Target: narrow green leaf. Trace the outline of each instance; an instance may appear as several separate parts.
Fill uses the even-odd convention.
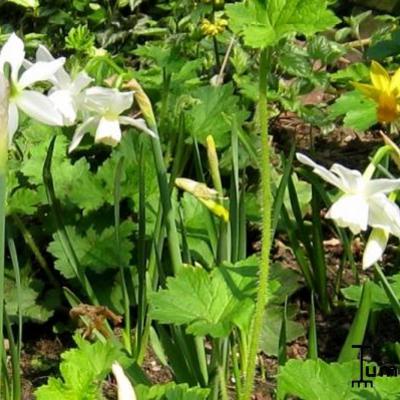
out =
[[[287,323],[287,297],[286,297],[283,309],[282,321],[280,333],[279,337],[278,352],[278,362],[280,366],[286,365],[287,357],[286,345],[287,339],[286,329]]]
[[[309,319],[309,323],[308,348],[308,358],[310,359],[317,360],[318,358],[318,342],[317,337],[316,318],[315,313],[314,294],[312,291],[311,293],[310,314]]]
[[[364,283],[359,307],[357,311],[350,329],[340,353],[338,360],[340,363],[353,360],[357,358],[358,352],[358,348],[352,348],[352,345],[359,345],[363,343],[368,321],[371,308],[371,294],[372,288],[371,283],[368,281]]]

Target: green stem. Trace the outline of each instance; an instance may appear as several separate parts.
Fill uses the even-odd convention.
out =
[[[171,195],[166,167],[164,162],[161,144],[158,133],[158,129],[152,106],[150,100],[137,81],[132,79],[125,87],[135,91],[135,97],[149,128],[156,134],[158,138],[152,138],[151,142],[152,146],[154,160],[157,172],[157,176],[160,192],[162,208],[162,221],[166,224],[169,251],[171,259],[174,275],[178,272],[182,266],[182,260],[180,250],[180,242],[175,220],[175,215],[171,200]]]
[[[175,221],[175,216],[171,200],[167,174],[163,158],[160,140],[156,139],[152,139],[152,143],[154,160],[156,165],[158,181],[159,185],[164,219],[166,223],[167,231],[168,244],[173,270],[175,275],[179,271],[182,265],[182,262],[179,243],[180,243]],[[149,128],[154,129],[154,126]]]
[[[165,134],[164,129],[166,125],[166,123],[168,112],[168,106],[170,87],[171,78],[171,74],[168,73],[164,67],[162,72],[163,76],[163,83],[162,98],[161,102],[160,119],[160,128],[161,134]]]
[[[215,60],[217,69],[220,69],[221,67],[219,52],[219,49],[218,42],[215,36],[213,36],[213,44],[215,56]]]
[[[256,359],[265,309],[268,299],[268,285],[270,258],[271,240],[271,210],[272,200],[270,182],[270,148],[268,131],[267,92],[267,78],[269,57],[267,48],[261,51],[259,78],[259,102],[258,111],[260,120],[261,136],[261,176],[262,198],[262,245],[257,299],[250,341],[248,361],[243,393],[242,400],[249,400],[252,394],[256,363]]]
[[[4,317],[4,321],[7,333],[10,348],[12,371],[12,400],[19,400],[22,398],[21,394],[21,390],[22,386],[21,383],[20,360],[19,347],[15,342],[13,333],[11,327],[11,323],[8,315],[5,309],[4,312],[5,312]]]
[[[4,267],[5,249],[5,226],[6,204],[7,165],[8,153],[8,136],[7,132],[8,120],[8,110],[9,88],[8,82],[0,72],[0,378],[2,375],[2,361],[4,354],[4,336],[3,332],[4,314],[4,303],[5,299],[4,290],[4,275],[5,271]]]
[[[121,190],[121,178],[124,158],[122,155],[117,164],[114,180],[114,213],[115,235],[119,269],[121,281],[124,309],[124,323],[123,338],[125,347],[128,353],[132,355],[132,344],[130,332],[131,328],[130,305],[130,299],[127,284],[125,269],[126,266],[122,264],[120,255],[121,251],[120,234],[120,212]]]

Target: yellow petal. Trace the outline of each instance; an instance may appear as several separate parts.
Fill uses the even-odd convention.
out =
[[[372,60],[370,72],[371,80],[374,86],[379,90],[383,91],[387,93],[390,91],[390,78],[388,72],[377,62]]]
[[[400,93],[400,67],[394,74],[391,79],[390,85],[390,89],[392,93],[396,96],[398,96]]]
[[[377,102],[379,101],[379,98],[381,91],[369,84],[365,84],[354,82],[352,82],[352,84],[355,88],[363,93],[363,94]]]

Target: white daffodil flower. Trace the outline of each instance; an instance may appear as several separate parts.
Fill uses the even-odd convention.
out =
[[[394,191],[400,189],[400,179],[369,179],[356,170],[349,169],[339,164],[334,164],[329,170],[317,164],[309,158],[302,154],[297,153],[296,158],[302,163],[313,168],[313,172],[321,177],[329,183],[339,188],[344,193],[330,208],[325,217],[335,220],[339,227],[347,227],[355,234],[366,230],[368,226],[381,229],[400,238],[400,210],[396,203],[387,198],[386,194]]]
[[[118,392],[118,400],[136,400],[136,395],[133,387],[131,383],[125,374],[121,366],[117,361],[112,364],[112,371],[115,377],[117,382]]]
[[[148,128],[144,120],[121,115],[123,112],[131,107],[133,102],[133,92],[120,92],[116,89],[97,87],[87,89],[84,93],[85,97],[83,104],[86,110],[94,114],[79,126],[76,130],[69,148],[69,152],[72,152],[80,143],[84,135],[88,132],[95,131],[95,142],[115,146],[121,141],[122,135],[120,125],[130,125],[154,137],[157,137],[155,133]]]
[[[76,122],[78,110],[82,105],[83,95],[82,97],[82,92],[93,80],[83,71],[76,75],[76,76],[73,80],[64,68],[59,68],[50,79],[54,86],[50,91],[48,97],[53,103],[56,109],[62,114],[64,121],[64,125],[70,126]],[[36,53],[36,60],[39,62],[52,62],[56,60],[45,46],[40,45]]]
[[[57,110],[49,98],[39,92],[26,89],[37,82],[49,80],[59,68],[63,66],[66,59],[62,58],[49,62],[36,62],[20,75],[19,73],[24,61],[25,56],[24,45],[21,39],[13,33],[9,38],[0,51],[0,71],[3,72],[6,64],[10,64],[11,74],[9,106],[9,119],[8,124],[9,138],[10,142],[17,129],[19,122],[19,116],[18,109],[24,112],[31,117],[45,124],[59,126],[63,125],[63,120],[62,116]]]

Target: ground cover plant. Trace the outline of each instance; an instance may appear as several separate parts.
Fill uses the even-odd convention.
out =
[[[90,0],[0,0],[0,399],[136,400],[249,399],[399,399],[399,370],[400,272],[399,265],[400,211],[397,199],[400,186],[400,149],[398,145],[400,111],[399,4],[395,0],[386,2],[309,0],[192,1]]]

